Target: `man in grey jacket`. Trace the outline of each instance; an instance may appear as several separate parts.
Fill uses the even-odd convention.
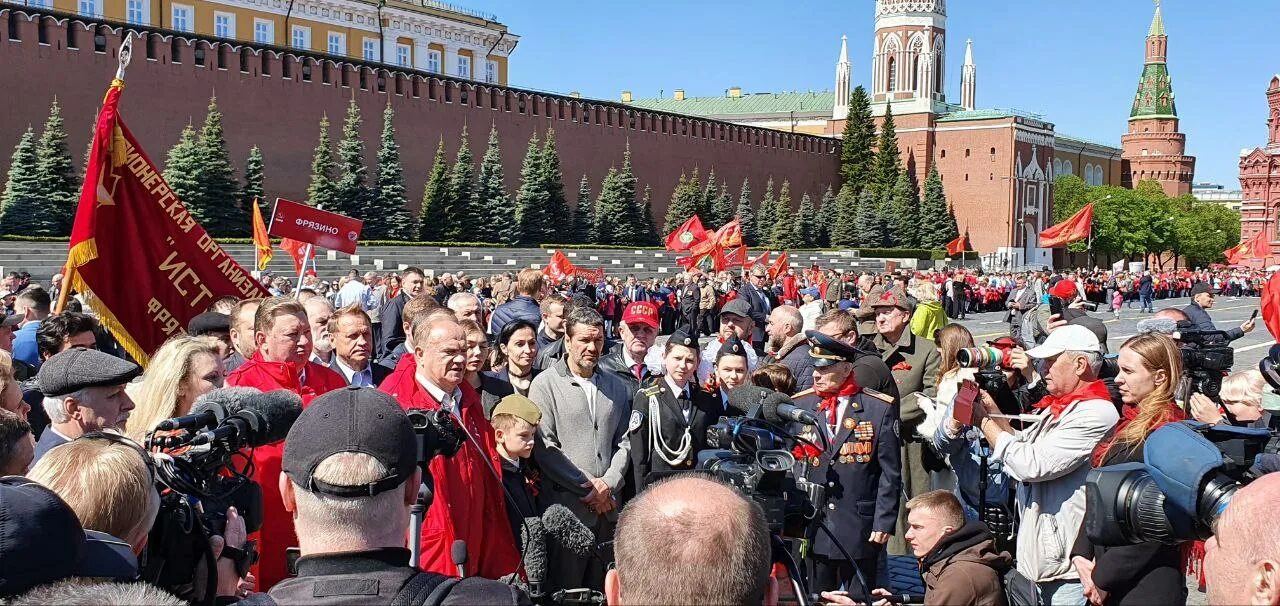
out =
[[[610,373],[596,371],[604,344],[604,322],[599,313],[588,307],[574,307],[566,319],[565,358],[533,379],[528,397],[536,403],[542,414],[539,430],[547,450],[560,451],[590,479],[595,490],[594,498],[580,499],[581,490],[544,483],[546,502],[563,504],[576,514],[595,534],[597,543],[611,540],[617,517],[616,495],[620,493],[630,456],[630,444],[627,433],[632,393],[622,381]],[[548,591],[586,587],[603,589],[605,562],[596,556],[585,558],[552,544],[549,548]]]

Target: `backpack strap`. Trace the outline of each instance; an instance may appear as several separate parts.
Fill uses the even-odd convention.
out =
[[[412,606],[422,604],[427,605],[440,604],[444,598],[461,579],[449,577],[433,573],[427,573],[419,571],[412,576],[402,587],[391,602],[393,606]]]

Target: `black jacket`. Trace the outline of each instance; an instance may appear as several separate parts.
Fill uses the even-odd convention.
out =
[[[619,343],[600,358],[597,364],[598,368],[617,377],[625,382],[632,394],[639,390],[641,382],[636,376],[631,368],[628,368],[623,356],[624,343]],[[645,381],[658,375],[652,374],[646,365],[641,374]]]
[[[501,461],[503,486],[511,498],[506,507],[509,522],[511,526],[515,544],[523,555],[526,548],[522,539],[525,518],[539,516],[541,512],[537,505],[534,493],[530,486],[530,481],[536,481],[537,475],[536,468],[531,467],[531,459],[522,460],[519,465],[504,458]],[[515,508],[510,504],[515,502]]]
[[[402,318],[403,310],[409,299],[407,293],[402,292],[390,300],[381,308],[379,315],[382,325],[381,339],[374,353],[379,357],[385,357],[399,345],[405,343],[405,335]]]
[[[724,410],[719,397],[690,384],[691,408],[690,419],[686,421],[676,396],[665,379],[660,378],[650,382],[634,396],[628,430],[631,447],[631,476],[629,484],[633,485],[638,495],[651,480],[647,477],[654,472],[683,471],[692,470],[696,464],[698,452],[706,448],[707,428],[716,423]],[[668,452],[678,450],[687,432],[690,448],[684,459],[675,465],[670,464],[655,452],[655,439],[662,439]],[[661,438],[650,436],[650,424],[659,423]],[[651,408],[651,396],[657,399],[657,420]]]
[[[476,389],[480,394],[486,418],[491,418],[493,410],[501,399],[517,392],[510,382],[510,376],[507,369],[496,372],[488,371],[480,373],[480,386]],[[532,368],[530,380],[540,372],[537,368]]]

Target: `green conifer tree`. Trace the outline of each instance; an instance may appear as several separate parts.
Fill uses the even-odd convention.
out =
[[[353,97],[349,103],[342,131],[343,135],[337,146],[339,168],[337,172],[335,207],[329,210],[365,221],[367,226],[382,219],[369,213],[368,202],[371,196],[368,189],[367,168],[364,161],[365,146],[360,131],[362,123],[361,110]]]
[[[265,178],[264,167],[264,159],[259,146],[255,145],[250,149],[245,166],[245,184],[242,190],[242,207],[251,212],[253,208],[249,205],[256,201],[260,204],[270,205],[265,198],[264,183]]]
[[[241,209],[239,187],[231,164],[220,111],[217,106],[216,97],[211,97],[206,118],[198,139],[196,156],[198,164],[195,176],[198,186],[198,197],[193,201],[188,201],[187,208],[212,236],[244,236],[248,225],[248,218]]]
[[[771,244],[773,248],[780,250],[787,250],[799,248],[803,245],[798,236],[799,235],[796,229],[797,217],[792,205],[789,181],[785,179],[779,191],[776,207],[775,221],[771,233]]]
[[[520,238],[516,220],[510,210],[509,196],[505,189],[500,147],[496,127],[491,127],[487,148],[482,160],[478,177],[476,194],[472,198],[475,203],[469,212],[475,216],[483,219],[477,222],[477,230],[474,236],[476,241],[509,244],[517,244]]]
[[[468,128],[464,123],[460,137],[460,145],[450,172],[448,188],[446,220],[444,235],[446,240],[455,242],[470,241],[471,234],[475,233],[479,220],[468,211],[473,207],[472,197],[475,193],[475,164],[470,150]]]
[[[641,212],[641,207],[637,199],[637,181],[633,173],[629,141],[625,146],[622,166],[617,175],[617,205],[623,219],[615,224],[615,241],[625,245],[642,245],[647,236],[647,227]]]
[[[722,218],[716,215],[714,207],[719,192],[716,180],[715,172],[713,167],[710,171],[699,202],[699,208],[698,213],[707,228],[712,229],[717,229],[725,222]]]
[[[561,164],[556,147],[555,131],[548,127],[541,155],[541,164],[542,178],[547,191],[546,206],[544,210],[545,223],[538,244],[563,240],[563,220],[570,215],[570,209],[565,192]]]
[[[311,168],[311,178],[307,193],[307,204],[325,210],[333,211],[337,206],[338,193],[335,178],[336,167],[329,132],[330,125],[327,116],[323,116],[319,124],[320,128],[319,140],[314,152]]]
[[[656,246],[661,244],[660,237],[657,231],[656,224],[654,219],[651,198],[651,187],[647,184],[642,197],[641,210],[641,216],[643,223],[643,239],[637,244],[645,246]]]
[[[577,244],[586,244],[595,243],[596,237],[594,230],[594,216],[589,179],[584,172],[581,178],[575,207],[573,211],[573,220],[570,242]]]
[[[834,248],[852,248],[858,246],[859,228],[857,200],[851,185],[844,185],[835,198],[835,219],[830,231],[830,246]]]
[[[619,193],[618,172],[615,167],[611,167],[602,182],[595,208],[594,230],[596,234],[597,243],[607,245],[620,245],[625,243],[618,240],[619,223],[625,222],[628,218],[620,214],[622,207]]]
[[[15,148],[11,161],[3,197],[0,201],[0,234],[13,235],[31,235],[40,231],[47,231],[50,226],[42,212],[44,196],[41,190],[37,172],[36,136],[32,128],[28,127]]]
[[[551,195],[548,189],[547,176],[543,154],[543,150],[536,132],[531,136],[521,168],[521,183],[515,198],[514,213],[517,234],[521,245],[530,246],[550,242],[555,238],[549,232],[552,218],[547,215]]]
[[[817,246],[817,211],[808,192],[803,194],[799,208],[795,216],[793,227],[793,238],[798,248],[809,248]]]
[[[733,214],[739,219],[744,237],[744,242],[749,246],[757,246],[759,241],[755,212],[752,207],[751,192],[748,179],[744,178],[737,205]]]
[[[902,171],[899,175],[896,183],[891,192],[890,235],[891,245],[900,248],[917,248],[919,244],[919,223],[920,203],[915,186],[906,171]]]
[[[764,195],[756,212],[757,228],[760,233],[758,240],[760,245],[769,246],[773,239],[774,226],[777,216],[777,205],[774,194],[773,180],[771,176],[767,181]]]
[[[718,193],[712,205],[711,214],[715,221],[716,227],[721,226],[733,220],[734,216],[734,203],[729,191],[726,183],[722,181],[719,188]]]
[[[687,175],[682,173],[677,185],[673,191],[670,203],[668,207],[664,223],[663,234],[669,234],[678,228],[691,217],[696,214],[701,194],[697,183],[689,179]]]
[[[858,247],[869,247],[876,248],[883,247],[887,222],[882,213],[884,206],[877,198],[871,188],[864,190],[857,203],[857,237],[856,242]]]
[[[960,236],[959,228],[954,208],[954,204],[948,206],[948,220],[946,226],[946,232],[945,234],[946,242],[950,242]],[[965,231],[967,240],[968,234],[967,227]]]
[[[198,156],[197,134],[189,122],[181,132],[178,142],[168,152],[163,173],[163,177],[168,184],[172,193],[186,205],[189,199],[198,199],[200,195],[197,174],[199,161]]]
[[[931,166],[925,181],[923,199],[920,206],[918,228],[919,238],[917,245],[922,248],[941,248],[954,237],[954,219],[950,216],[942,181],[935,162]]]
[[[862,86],[857,86],[850,95],[848,116],[843,134],[841,157],[841,172],[842,184],[851,188],[852,199],[856,201],[862,190],[870,183],[874,159],[875,127],[871,111],[870,97]]]
[[[417,228],[408,209],[407,192],[405,187],[399,146],[395,139],[394,112],[389,102],[383,111],[383,125],[377,157],[377,174],[375,186],[370,196],[371,200],[365,213],[374,220],[365,224],[364,237],[368,239],[413,240]]]
[[[49,228],[39,233],[33,232],[29,235],[69,236],[78,202],[80,182],[75,172],[67,140],[67,135],[59,104],[55,97],[50,108],[50,113],[36,146],[36,172],[40,190],[45,196],[42,213],[49,224]]]
[[[418,237],[421,242],[437,242],[445,239],[445,231],[448,214],[449,181],[448,166],[443,138],[441,137],[435,154],[432,168],[425,186],[423,198],[419,213],[419,222]]]
[[[897,183],[900,170],[900,153],[897,142],[896,131],[891,105],[886,105],[886,110],[881,126],[877,144],[872,185],[878,200],[889,194]]]
[[[814,245],[818,247],[831,247],[831,234],[838,217],[838,206],[835,195],[831,186],[829,186],[822,197],[815,221],[814,231],[815,239]]]

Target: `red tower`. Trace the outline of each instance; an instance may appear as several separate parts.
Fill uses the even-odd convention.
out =
[[[1178,131],[1179,123],[1166,62],[1167,42],[1159,1],[1146,40],[1146,60],[1131,112],[1128,132],[1122,136],[1122,185],[1132,188],[1145,179],[1159,181],[1167,195],[1174,196],[1190,192],[1193,179],[1195,158],[1185,155],[1185,135]]]
[[[1249,240],[1259,232],[1265,232],[1269,255],[1266,259],[1245,261],[1252,264],[1265,266],[1275,263],[1280,246],[1277,242],[1277,218],[1280,213],[1280,74],[1270,80],[1266,94],[1268,106],[1267,132],[1268,137],[1266,146],[1241,150],[1239,178],[1242,190],[1241,225],[1241,241]]]

